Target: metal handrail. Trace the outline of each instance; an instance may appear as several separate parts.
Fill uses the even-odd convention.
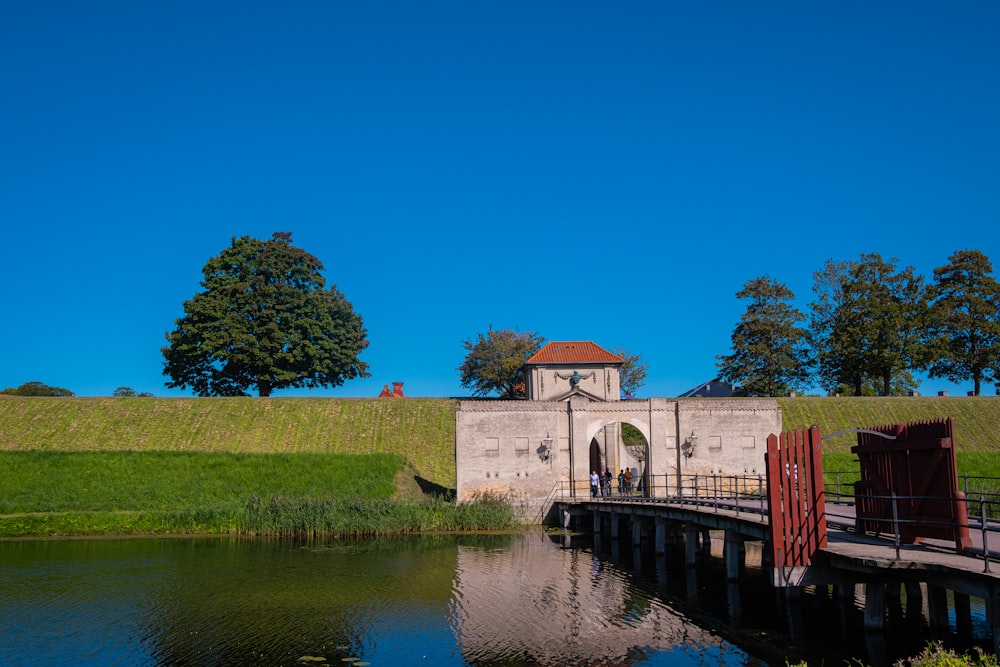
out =
[[[657,503],[703,507],[717,513],[722,510],[766,516],[768,512],[766,480],[763,475],[729,475],[707,474],[673,475],[669,474],[649,475],[631,492],[621,493],[613,482],[608,494],[589,497],[579,494],[573,500],[604,503]],[[970,486],[969,481],[984,480],[995,482],[1000,488],[1000,478],[962,476],[965,497],[885,495],[867,493],[864,497],[865,503],[884,501],[885,516],[854,516],[854,523],[861,521],[879,522],[891,526],[897,560],[900,556],[901,527],[910,524],[980,531],[983,543],[982,557],[985,571],[990,572],[990,556],[1000,558],[1000,554],[991,554],[989,548],[989,533],[1000,532],[1000,519],[990,519],[1000,515],[1000,493],[982,492],[974,500],[969,493],[976,493],[974,485]],[[967,506],[967,520],[964,524],[954,521],[902,518],[899,514],[899,503],[915,501],[965,502]],[[860,473],[836,471],[824,473],[824,478],[834,477],[836,482],[824,484],[824,496],[827,501],[843,505],[858,505],[853,481],[860,481]],[[557,497],[562,500],[569,499],[569,482],[562,482]],[[855,478],[845,484],[844,477]],[[842,492],[849,487],[850,493]]]
[[[571,483],[565,480],[561,483],[558,495],[559,500],[572,500],[580,502],[617,503],[665,503],[708,507],[715,511],[724,510],[761,515],[766,515],[766,482],[762,474],[751,475],[695,474],[678,476],[673,474],[649,474],[629,492],[623,492],[613,483],[609,491],[601,487],[595,497],[589,492],[585,495],[577,494],[573,496]]]

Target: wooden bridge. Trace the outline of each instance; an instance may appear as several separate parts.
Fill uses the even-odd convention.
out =
[[[881,634],[888,611],[901,609],[901,592],[905,590],[906,618],[927,623],[935,633],[950,632],[948,597],[953,599],[957,634],[971,628],[971,597],[982,598],[991,628],[994,651],[1000,652],[1000,523],[986,518],[1000,509],[994,488],[958,488],[950,420],[859,430],[860,474],[848,484],[823,477],[819,429],[772,436],[768,441],[767,476],[708,475],[645,477],[640,490],[621,494],[617,488],[601,489],[594,498],[589,489],[561,488],[554,501],[564,524],[592,530],[596,539],[627,540],[635,547],[651,541],[658,557],[683,544],[686,565],[693,567],[700,553],[709,551],[712,531],[721,531],[727,580],[737,582],[745,573],[746,542],[762,543],[762,567],[774,587],[784,589],[787,599],[794,601],[805,587],[827,587],[842,606],[853,605],[860,588],[864,597],[865,633]],[[872,438],[883,438],[887,443],[872,443]]]

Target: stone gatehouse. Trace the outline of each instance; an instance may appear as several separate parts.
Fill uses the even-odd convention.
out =
[[[550,342],[525,363],[527,400],[460,400],[456,418],[457,496],[462,502],[484,493],[497,493],[521,503],[529,520],[542,520],[555,492],[589,495],[589,472],[610,470],[615,477],[620,470],[631,469],[636,484],[668,494],[686,474],[763,474],[767,435],[781,433],[781,413],[774,399],[677,399],[657,398],[620,400],[620,370],[623,360],[589,341]],[[630,424],[645,442],[623,442],[622,424]]]

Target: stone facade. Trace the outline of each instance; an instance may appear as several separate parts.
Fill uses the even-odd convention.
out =
[[[577,364],[571,370],[557,365],[541,365],[526,367],[528,400],[547,401],[551,400],[560,401],[574,395],[585,396],[593,400],[604,401],[618,400],[621,392],[620,385],[620,373],[618,367],[595,364]]]
[[[627,467],[655,495],[675,493],[682,476],[698,474],[763,474],[767,436],[782,432],[780,407],[774,399],[696,399],[594,400],[576,391],[565,400],[491,401],[460,401],[457,413],[456,436],[457,493],[460,503],[485,493],[499,494],[520,504],[526,521],[543,521],[554,496],[560,493],[588,496],[590,470],[611,470],[614,475]],[[632,424],[646,440],[645,447],[625,446],[621,438],[621,423]]]

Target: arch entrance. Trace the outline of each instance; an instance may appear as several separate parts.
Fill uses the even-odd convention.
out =
[[[589,449],[589,463],[588,472],[595,471],[601,474],[606,470],[606,462],[603,449],[597,438],[592,438]]]
[[[650,472],[647,465],[649,458],[649,443],[642,431],[635,426],[624,421],[621,425],[621,438],[623,454],[626,464],[632,471],[632,488],[646,496],[648,490]]]

